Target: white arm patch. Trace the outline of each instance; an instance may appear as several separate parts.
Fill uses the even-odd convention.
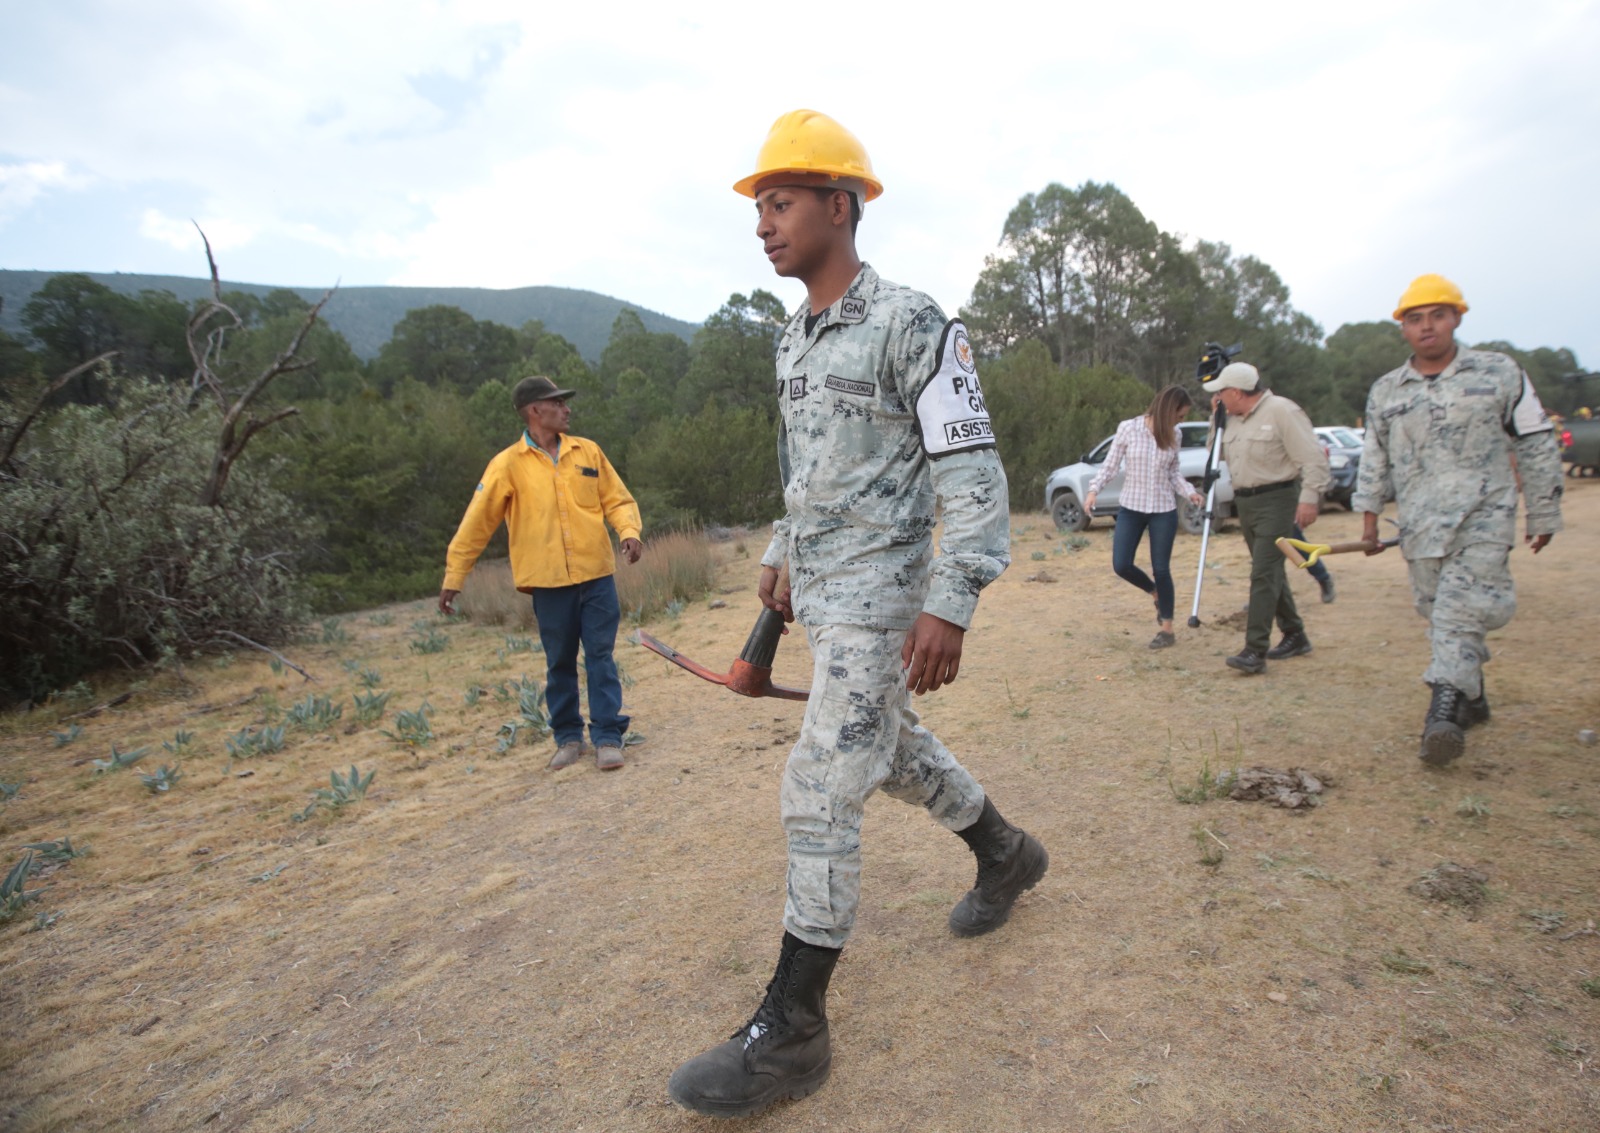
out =
[[[925,452],[931,458],[938,458],[955,452],[994,447],[994,434],[977,374],[974,356],[964,326],[959,319],[953,319],[944,327],[939,344],[937,369],[918,396],[915,411]]]
[[[1554,425],[1549,419],[1525,371],[1522,376],[1522,391],[1512,411],[1508,429],[1512,436],[1519,437],[1528,436],[1535,433],[1552,431]]]

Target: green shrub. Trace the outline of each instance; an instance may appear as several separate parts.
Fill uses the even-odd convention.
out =
[[[148,747],[135,749],[126,752],[120,751],[114,742],[111,746],[111,757],[107,760],[91,760],[96,776],[130,767],[136,763],[148,753]]]
[[[393,694],[392,691],[354,694],[354,703],[358,722],[364,724],[374,723],[382,717],[387,703]]]
[[[0,703],[37,699],[91,671],[114,663],[137,664],[235,642],[229,633],[268,643],[285,640],[303,617],[304,604],[292,571],[292,549],[309,543],[312,532],[291,500],[267,481],[271,469],[247,455],[235,465],[223,504],[213,507],[198,502],[211,471],[221,413],[210,399],[191,404],[187,384],[170,387],[135,379],[107,379],[113,407],[68,404],[36,418],[0,469],[0,571],[0,653],[16,660],[0,669]],[[15,424],[0,419],[0,454],[15,436]]]
[[[329,698],[309,693],[305,699],[291,706],[285,716],[285,720],[288,725],[310,732],[327,731],[342,715],[343,707],[342,702],[336,706]]]
[[[313,802],[302,811],[292,816],[294,821],[304,821],[321,809],[337,811],[362,800],[375,777],[376,770],[370,771],[363,776],[353,763],[346,774],[335,770],[330,773],[330,787],[316,789],[313,793]]]
[[[140,782],[153,794],[168,792],[182,777],[182,773],[178,768],[163,764],[153,774],[140,774]]]
[[[23,856],[0,882],[0,922],[7,920],[24,906],[27,902],[37,898],[43,890],[26,890],[26,883],[33,866],[34,854],[33,850],[26,850]]]

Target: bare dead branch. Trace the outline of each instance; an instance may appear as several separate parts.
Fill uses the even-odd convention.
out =
[[[207,236],[199,225],[197,221],[192,221],[202,239],[206,254],[212,286],[213,299],[220,304],[220,281],[218,268]]]
[[[105,710],[121,705],[131,699],[135,694],[137,690],[129,690],[106,702],[79,713],[63,716],[58,719],[62,721],[90,718],[98,715]]]
[[[7,440],[4,452],[0,454],[0,466],[6,464],[12,456],[23,434],[42,409],[46,401],[74,378],[115,356],[119,351],[108,351],[69,370],[52,381]]]
[[[251,703],[267,689],[258,688],[248,695],[235,700],[219,704],[209,704],[203,705],[199,708],[184,714],[184,718],[206,714]]]
[[[233,465],[254,433],[299,411],[293,408],[281,411],[262,421],[251,418],[239,434],[239,421],[254,400],[272,380],[284,373],[293,372],[313,364],[313,360],[301,360],[297,356],[321,311],[337,289],[331,287],[306,314],[291,341],[226,410],[210,477],[200,496],[200,502],[208,507],[219,504]],[[212,388],[220,390],[220,383],[215,383]]]
[[[317,679],[305,670],[276,651],[231,630],[219,630],[216,636],[231,639],[275,657],[284,665],[300,673],[305,680],[311,682],[317,682]]]

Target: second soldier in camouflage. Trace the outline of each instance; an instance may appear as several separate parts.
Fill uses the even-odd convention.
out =
[[[1489,658],[1486,634],[1509,623],[1516,606],[1508,559],[1514,542],[1519,475],[1527,510],[1527,541],[1536,554],[1560,528],[1561,469],[1553,429],[1525,372],[1506,354],[1461,348],[1453,336],[1467,307],[1457,286],[1436,274],[1414,280],[1393,313],[1414,355],[1374,383],[1367,402],[1365,444],[1352,508],[1364,514],[1363,540],[1377,545],[1379,514],[1388,498],[1396,500],[1402,552],[1407,561],[1417,610],[1428,622],[1432,658],[1423,679],[1433,690],[1421,741],[1420,758],[1432,765],[1447,765],[1463,753],[1466,729],[1490,718],[1481,667]]]

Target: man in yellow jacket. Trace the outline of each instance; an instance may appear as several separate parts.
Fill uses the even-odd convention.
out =
[[[513,404],[526,425],[522,437],[491,460],[447,551],[447,566],[438,606],[447,615],[481,552],[502,521],[507,525],[513,577],[518,591],[531,594],[547,665],[546,699],[557,747],[549,769],[566,767],[583,757],[583,720],[580,707],[576,664],[580,642],[584,651],[590,714],[589,729],[599,769],[612,770],[623,765],[622,744],[630,719],[622,713],[621,688],[613,652],[621,611],[614,580],[615,559],[606,523],[616,532],[628,563],[637,562],[642,552],[640,510],[597,443],[567,434],[573,390],[559,389],[548,377],[526,377],[513,390]]]

